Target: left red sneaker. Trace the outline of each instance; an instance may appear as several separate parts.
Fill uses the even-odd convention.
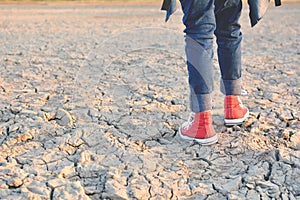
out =
[[[203,145],[209,145],[217,142],[218,141],[218,137],[213,127],[212,122],[212,118],[210,110],[205,112],[202,112],[194,113],[194,115],[190,115],[190,117],[188,121],[182,124],[182,125],[179,130],[179,134],[182,139],[189,140],[193,140]]]

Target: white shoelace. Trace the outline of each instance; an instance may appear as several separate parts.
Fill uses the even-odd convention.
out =
[[[184,122],[182,126],[185,130],[189,130],[188,129],[192,124],[194,120],[194,117],[195,113],[190,113],[189,116],[188,121]]]
[[[248,94],[246,90],[242,89],[241,94],[241,96],[246,96]]]

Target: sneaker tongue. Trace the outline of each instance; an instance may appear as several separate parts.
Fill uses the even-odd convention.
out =
[[[195,113],[190,113],[188,120],[188,122],[192,122],[195,118]]]

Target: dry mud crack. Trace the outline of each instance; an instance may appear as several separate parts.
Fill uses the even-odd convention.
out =
[[[182,13],[178,11],[168,24],[164,23],[164,15],[158,6],[10,6],[0,6],[0,69],[0,199],[192,199],[269,199],[300,200],[300,169],[299,56],[299,27],[295,19],[299,19],[299,5],[271,8],[261,23],[253,29],[249,27],[247,8],[244,9],[242,19],[244,39],[243,63],[244,87],[248,94],[242,98],[251,111],[249,119],[243,126],[223,127],[222,96],[218,90],[219,73],[217,63],[215,59],[214,125],[219,133],[219,143],[210,147],[205,147],[193,142],[181,141],[177,135],[179,125],[188,118],[188,90],[181,19]]]

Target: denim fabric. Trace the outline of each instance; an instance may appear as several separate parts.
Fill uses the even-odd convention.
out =
[[[177,7],[176,2],[176,0],[164,0],[162,6],[161,10],[166,10],[167,12],[166,11],[166,16],[165,21],[167,22],[170,16],[175,12]]]
[[[210,94],[213,89],[213,77],[212,73],[213,63],[213,44],[214,34],[217,39],[218,50],[217,48],[219,64],[221,72],[223,85],[226,95],[241,95],[241,44],[242,36],[240,29],[239,19],[241,14],[242,4],[241,0],[180,0],[184,15],[183,18],[183,22],[186,27],[184,31],[186,34],[186,45],[185,49],[186,53],[189,78],[190,92],[191,110],[194,112],[201,112],[212,109],[211,104],[211,99]]]
[[[249,14],[251,25],[252,27],[256,25],[261,18],[263,17],[266,12],[270,2],[270,0],[248,0],[249,10],[250,11]],[[167,22],[171,14],[175,12],[176,8],[176,0],[164,0],[163,3],[163,4],[161,9],[166,11],[166,20]],[[275,6],[280,6],[281,4],[281,0],[275,0]]]

